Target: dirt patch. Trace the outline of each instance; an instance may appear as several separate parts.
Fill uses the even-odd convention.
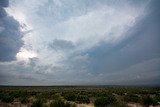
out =
[[[142,105],[141,104],[133,103],[132,103],[128,103],[128,107],[146,107]],[[160,105],[154,106],[150,105],[149,107],[160,107]]]
[[[77,107],[94,107],[94,105],[92,104],[77,104]]]

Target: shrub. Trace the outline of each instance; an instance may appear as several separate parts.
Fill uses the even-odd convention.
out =
[[[109,98],[101,97],[99,98],[97,98],[94,103],[94,105],[98,107],[105,106],[109,104],[108,99]]]
[[[105,97],[100,97],[95,100],[94,105],[97,107],[103,107],[109,105],[107,104],[112,104],[116,102],[114,97],[112,96],[109,97],[109,96]]]
[[[83,95],[77,95],[76,100],[77,101],[80,103],[90,103],[90,101],[88,97],[89,96]]]
[[[11,96],[7,95],[2,98],[2,102],[10,103],[14,101],[14,98]]]
[[[68,94],[64,94],[64,98],[68,101],[75,101],[76,99],[76,95],[72,93],[66,93]]]
[[[156,94],[156,98],[157,102],[160,102],[160,94]]]
[[[58,99],[60,100],[57,100],[53,101],[50,105],[50,107],[77,107],[75,106],[77,105],[66,102],[63,102],[65,101]]]
[[[52,98],[52,94],[49,92],[43,92],[36,94],[36,98],[38,98],[51,99]]]
[[[50,104],[50,107],[65,107],[65,105],[64,101],[60,100],[56,100]]]
[[[65,106],[66,107],[76,107],[76,104],[72,104],[67,102]]]
[[[143,97],[142,102],[144,105],[149,105],[147,106],[152,105],[156,105],[157,103],[157,101],[155,97],[151,97],[150,95],[147,95]]]
[[[38,99],[32,103],[31,107],[43,107],[43,101],[40,99]]]
[[[136,95],[130,94],[131,95],[126,95],[124,98],[125,101],[128,102],[133,102],[137,103],[141,102],[141,98],[140,97]]]
[[[14,91],[10,93],[9,94],[9,95],[15,98],[19,98],[21,95],[21,91]]]
[[[113,104],[113,107],[128,107],[127,103],[125,102],[117,102]]]
[[[29,103],[29,101],[26,97],[22,97],[21,99],[20,97],[20,102],[24,104],[27,103]]]
[[[1,92],[0,95],[0,100],[2,100],[5,96],[5,94]]]
[[[28,93],[32,96],[35,96],[39,93],[35,91],[32,91]]]
[[[55,100],[60,99],[61,96],[57,94],[52,94],[51,98]]]

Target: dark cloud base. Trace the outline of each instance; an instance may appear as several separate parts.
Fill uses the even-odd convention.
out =
[[[7,0],[0,0],[0,60],[1,62],[6,61],[11,61],[16,59],[15,57],[17,53],[18,53],[20,49],[23,44],[23,42],[21,38],[22,38],[22,34],[20,30],[20,24],[11,16],[7,15],[6,11],[5,11],[4,7],[7,7],[9,5],[9,1]]]
[[[90,57],[91,57],[90,60],[91,64],[89,66],[90,72],[91,72],[96,75],[100,73],[105,74],[114,73],[118,73],[132,66],[155,58],[156,59],[160,58],[160,29],[159,31],[160,25],[160,1],[156,0],[152,0],[147,9],[147,10],[149,14],[142,19],[139,20],[136,25],[125,34],[129,36],[129,37],[116,45],[112,45],[105,43],[102,42],[101,45],[98,46],[88,52]],[[129,81],[127,80],[122,83],[117,83],[120,84],[138,84],[136,83],[145,84],[151,84],[156,83],[157,85],[157,78],[153,79],[152,77],[152,80],[148,79],[142,81],[140,80]],[[160,69],[157,65],[155,71],[149,71],[154,73],[156,71],[160,71]],[[131,71],[130,75],[134,76]],[[160,66],[160,62],[158,62],[159,64]],[[148,65],[151,66],[153,65]],[[130,72],[129,70],[128,73]]]

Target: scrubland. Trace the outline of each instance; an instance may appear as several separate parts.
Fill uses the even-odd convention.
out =
[[[160,107],[160,88],[158,87],[138,87],[118,86],[35,86],[37,87],[21,86],[12,87],[6,86],[1,86],[0,89],[0,107]]]

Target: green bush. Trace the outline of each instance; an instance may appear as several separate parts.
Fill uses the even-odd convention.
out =
[[[0,100],[2,100],[6,95],[2,92],[0,94]]]
[[[147,95],[142,98],[142,102],[143,104],[148,106],[151,105],[156,105],[157,103],[157,101],[155,97],[151,97],[150,95]]]
[[[11,103],[15,100],[14,99],[12,96],[7,95],[2,98],[2,102]]]
[[[50,99],[52,98],[52,94],[49,92],[42,92],[40,93],[39,93],[35,95],[37,99],[38,98],[39,100],[39,98]]]
[[[43,102],[44,104],[43,100],[39,99],[38,99],[32,103],[31,107],[43,107]]]
[[[102,107],[106,106],[110,104],[112,104],[116,102],[115,98],[112,96],[109,96],[105,97],[100,97],[95,100],[94,105],[97,107]]]
[[[62,100],[57,100],[53,101],[50,105],[50,107],[76,107],[76,105],[75,104],[71,104],[67,102],[65,102]]]
[[[156,94],[155,98],[156,97],[157,102],[160,102],[160,94]]]
[[[20,100],[20,102],[24,104],[29,103],[29,100],[25,97],[21,97]]]
[[[141,98],[140,97],[136,95],[130,94],[131,95],[127,95],[124,97],[124,101],[128,102],[132,102],[139,103],[141,102]]]
[[[77,95],[76,100],[77,101],[80,103],[90,103],[90,101],[88,97],[89,96],[83,95]]]
[[[76,95],[72,93],[66,93],[68,94],[64,94],[64,98],[68,101],[75,101],[76,99]]]
[[[9,95],[15,98],[17,98],[21,97],[22,94],[21,91],[12,91],[14,92],[10,92]]]
[[[95,106],[99,107],[103,106],[107,106],[109,104],[108,99],[109,98],[101,97],[99,98],[97,98],[94,103]]]
[[[34,96],[35,96],[39,93],[35,91],[31,91],[30,93],[29,91],[29,95]]]
[[[112,103],[113,107],[128,107],[127,103],[125,102],[117,102],[113,104]]]

